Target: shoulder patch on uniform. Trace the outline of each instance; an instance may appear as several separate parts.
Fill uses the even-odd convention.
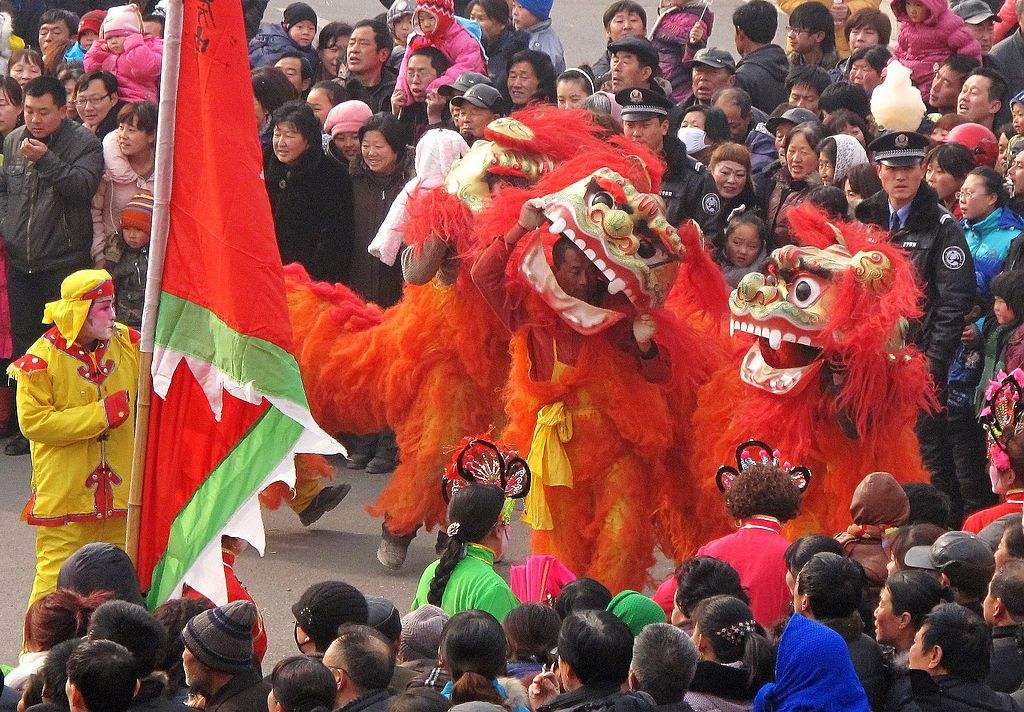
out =
[[[711,192],[704,195],[701,201],[702,210],[709,215],[715,215],[721,210],[721,202],[719,196],[715,193]]]
[[[48,365],[44,359],[36,355],[30,354],[25,354],[11,365],[24,373],[29,373],[46,369]]]
[[[960,269],[966,261],[966,256],[964,251],[961,247],[955,246],[945,248],[942,254],[942,262],[947,268],[954,271]]]

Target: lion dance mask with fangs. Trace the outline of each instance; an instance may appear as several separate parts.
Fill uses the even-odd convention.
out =
[[[395,433],[400,454],[399,465],[369,513],[384,518],[390,533],[404,535],[442,523],[446,508],[436,484],[437,474],[462,437],[505,422],[500,391],[509,373],[508,336],[467,275],[478,248],[476,221],[491,208],[495,190],[528,187],[578,152],[601,147],[600,129],[585,112],[570,112],[540,105],[490,123],[483,139],[451,167],[442,186],[409,195],[403,242],[420,255],[429,241],[443,241],[455,272],[449,281],[438,277],[423,285],[405,284],[402,301],[386,310],[365,302],[343,285],[314,284],[297,264],[286,267],[286,287],[300,369],[313,414],[324,429],[333,433],[373,433],[389,426]],[[298,470],[299,478],[314,479],[331,468],[322,460],[304,459]]]
[[[729,333],[748,344],[700,390],[696,430],[696,451],[709,453],[707,468],[728,454],[734,443],[751,437],[773,443],[820,475],[804,495],[801,516],[792,526],[797,530],[842,531],[850,521],[846,506],[862,476],[875,471],[889,471],[905,482],[926,480],[914,428],[918,411],[936,406],[924,357],[916,347],[905,344],[903,336],[909,321],[920,317],[919,290],[913,268],[904,253],[889,244],[881,233],[857,224],[828,221],[818,210],[806,205],[789,212],[798,243],[775,250],[770,256],[765,274],[748,274],[729,297]],[[713,488],[704,486],[708,512],[719,512],[712,507]],[[720,512],[719,528],[729,527],[726,513]]]
[[[656,546],[677,561],[688,555],[703,538],[702,526],[692,519],[695,478],[691,473],[692,420],[697,389],[720,358],[719,342],[664,305],[671,291],[675,301],[682,282],[694,294],[702,273],[721,281],[721,276],[704,248],[699,230],[689,221],[677,230],[666,221],[662,202],[656,197],[662,164],[638,144],[618,136],[561,164],[529,190],[511,190],[495,200],[482,233],[493,241],[473,272],[483,290],[493,286],[490,302],[512,332],[512,369],[505,393],[509,424],[503,437],[528,458],[535,477],[526,502],[526,520],[534,529],[533,552],[556,555],[573,572],[600,580],[612,590],[645,586]],[[557,282],[555,252],[562,249],[582,252],[593,275],[591,296],[570,296]],[[523,235],[509,254],[501,237],[514,227],[525,201],[531,201],[544,215],[542,226]],[[659,375],[654,375],[637,347],[633,329],[640,317],[654,319]],[[538,348],[555,357],[550,372],[536,370]]]

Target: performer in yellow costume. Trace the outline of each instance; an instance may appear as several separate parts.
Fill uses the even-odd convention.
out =
[[[128,489],[134,437],[133,406],[136,398],[139,369],[139,332],[114,321],[114,286],[110,276],[105,270],[82,270],[69,275],[61,284],[61,299],[47,304],[42,323],[55,324],[30,347],[29,351],[8,368],[8,374],[18,382],[17,399],[19,426],[31,445],[32,472],[31,495],[22,515],[36,530],[36,575],[29,603],[55,590],[59,569],[68,556],[87,543],[101,541],[124,547]]]

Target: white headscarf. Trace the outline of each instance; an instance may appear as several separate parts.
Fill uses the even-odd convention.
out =
[[[836,134],[832,136],[836,144],[836,157],[834,172],[833,184],[842,187],[842,183],[849,169],[856,165],[868,163],[866,152],[859,140],[852,136],[845,134]]]
[[[392,204],[368,251],[387,265],[393,266],[404,241],[406,213],[409,198],[417,188],[431,189],[441,185],[454,162],[469,152],[469,146],[459,133],[446,129],[431,129],[424,134],[417,144],[415,155],[415,177],[408,182]]]

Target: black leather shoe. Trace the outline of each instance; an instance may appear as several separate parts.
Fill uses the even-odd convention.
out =
[[[351,489],[351,485],[346,483],[333,484],[322,489],[299,515],[300,522],[305,526],[310,526],[325,514],[339,505]]]

